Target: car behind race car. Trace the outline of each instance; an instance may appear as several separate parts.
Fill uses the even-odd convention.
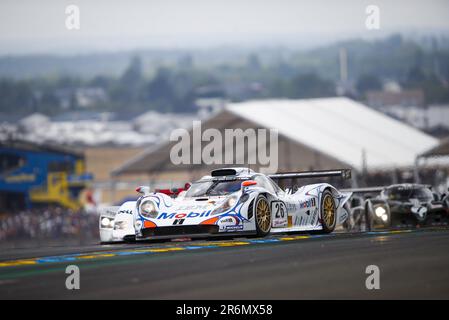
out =
[[[449,208],[448,210],[449,198],[447,195],[439,195],[432,192],[431,186],[420,184],[397,184],[385,187],[378,187],[355,189],[347,190],[355,193],[352,201],[351,218],[355,220],[363,220],[367,229],[379,227],[404,227],[443,224],[448,222]],[[377,196],[371,197],[372,194],[377,194]]]
[[[100,215],[100,233],[102,242],[121,241],[131,239],[139,240],[165,238],[187,237],[192,238],[225,235],[250,235],[265,236],[272,233],[299,231],[320,231],[326,233],[332,232],[336,226],[343,223],[349,215],[343,206],[352,194],[348,192],[341,192],[331,185],[326,183],[306,185],[293,192],[289,189],[283,190],[274,181],[280,179],[307,178],[336,176],[350,178],[350,170],[341,170],[319,171],[265,175],[246,168],[225,168],[212,171],[210,176],[206,176],[193,183],[188,190],[176,198],[172,198],[163,193],[151,192],[149,187],[140,187],[136,190],[142,195],[135,201],[126,202],[116,209],[114,218],[110,213],[113,208],[108,208],[109,212]]]
[[[136,207],[136,201],[126,201],[120,206],[111,206],[100,208],[99,230],[101,242],[105,243],[121,241],[135,241],[135,233],[133,219],[133,212]],[[167,189],[156,189],[154,193],[164,194],[172,198],[175,198],[186,191],[190,187],[190,183],[186,183],[183,188]],[[146,187],[138,187],[135,192],[139,192]]]

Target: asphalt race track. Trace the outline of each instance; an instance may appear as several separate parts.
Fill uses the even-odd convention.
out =
[[[0,253],[0,299],[252,299],[449,299],[449,228],[390,231],[359,234],[338,234],[322,236],[302,234],[275,236],[263,239],[247,238],[207,241],[203,240],[176,242],[105,245],[95,245],[80,247],[52,247],[46,248],[5,250]],[[80,268],[80,290],[67,290],[65,286],[66,276],[65,267],[74,264]],[[367,290],[364,282],[368,276],[365,272],[367,265],[377,265],[380,269],[380,290]]]

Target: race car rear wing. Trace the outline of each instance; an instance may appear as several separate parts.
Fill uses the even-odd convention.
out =
[[[376,187],[372,187],[356,188],[346,189],[342,189],[340,190],[344,192],[361,193],[379,193],[387,187],[378,186]]]
[[[337,169],[335,170],[330,170],[308,171],[299,172],[285,173],[280,173],[276,174],[268,175],[271,179],[277,180],[284,179],[309,178],[333,177],[340,177],[343,179],[351,179],[351,169]]]
[[[378,193],[384,190],[393,186],[393,187],[396,185],[391,185],[389,186],[383,186],[369,187],[359,188],[345,189],[340,190],[342,191],[356,193]],[[426,188],[432,189],[432,186],[423,184],[424,185],[419,185]]]

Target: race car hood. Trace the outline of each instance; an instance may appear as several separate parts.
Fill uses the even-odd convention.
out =
[[[230,197],[234,197],[238,199],[239,194],[238,192],[231,195],[223,196],[204,197],[176,199],[166,198],[166,196],[157,194],[147,196],[144,200],[149,199],[153,201],[158,208],[158,215],[154,218],[145,217],[139,214],[139,217],[143,223],[148,220],[155,225],[151,225],[148,221],[147,225],[152,227],[192,225],[205,224],[215,224],[220,217],[233,208],[227,208],[230,210],[220,210]]]

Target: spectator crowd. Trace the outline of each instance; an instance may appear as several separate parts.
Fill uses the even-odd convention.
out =
[[[83,210],[75,211],[58,207],[50,207],[41,209],[31,209],[9,214],[0,215],[0,241],[31,239],[56,239],[81,238],[85,239],[98,238],[98,215],[92,213],[88,213]]]

